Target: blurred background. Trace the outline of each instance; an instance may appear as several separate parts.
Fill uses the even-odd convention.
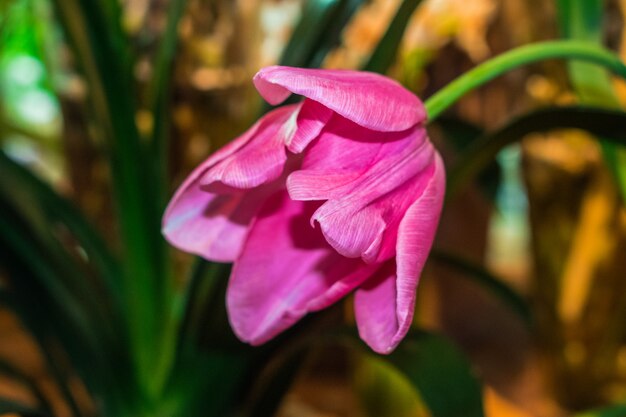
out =
[[[618,186],[597,139],[580,130],[562,129],[525,135],[523,141],[505,148],[479,178],[462,187],[446,204],[433,254],[418,289],[417,326],[444,334],[469,361],[473,373],[482,383],[481,393],[486,416],[564,416],[626,400],[626,213]],[[74,202],[113,247],[117,246],[115,206],[111,198],[111,171],[86,101],[91,91],[52,4],[46,0],[0,0],[0,148],[13,160],[30,169],[62,195]],[[314,0],[188,0],[176,30],[180,42],[171,60],[172,74],[167,100],[169,180],[168,196],[198,162],[249,127],[264,106],[250,81],[257,69],[280,62],[293,34]],[[549,0],[425,0],[409,14],[397,51],[386,73],[425,99],[467,70],[496,55],[520,45],[561,37],[557,3]],[[341,346],[321,348],[308,355],[277,410],[279,417],[384,416],[431,415],[415,393],[398,397],[408,387],[394,374],[381,374],[379,359],[356,357]],[[512,71],[466,96],[440,122],[428,127],[431,137],[449,164],[463,157],[465,136],[453,132],[462,124],[466,131],[492,132],[516,117],[539,107],[572,105],[586,102],[579,86],[568,77],[568,68],[563,62],[547,61]],[[155,115],[150,106],[158,45],[167,28],[168,0],[122,0],[120,25],[128,37],[137,112],[132,115],[140,135],[148,137],[155,127]],[[338,41],[309,59],[311,67],[362,69],[403,3],[398,0],[352,1],[352,12],[333,15]],[[59,417],[73,414],[64,404],[37,345],[10,309],[0,311],[0,358],[33,377]],[[626,56],[623,29],[626,1],[605,1],[598,38],[621,56]],[[501,282],[522,301],[532,317],[531,325],[476,279],[467,279],[468,272]],[[31,405],[38,399],[1,371],[0,395]],[[93,399],[77,374],[70,372],[69,385],[87,416],[94,408]],[[175,253],[177,278],[190,268],[191,257]],[[610,81],[619,103],[626,101],[626,88],[622,82]],[[333,310],[339,320],[351,321],[347,306]]]

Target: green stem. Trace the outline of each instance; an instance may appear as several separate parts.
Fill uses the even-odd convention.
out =
[[[585,42],[563,40],[565,41],[548,41],[519,47],[500,55],[481,64],[459,77],[425,101],[425,105],[430,122],[436,119],[439,115],[467,93],[493,79],[513,69],[535,62],[551,59],[566,59],[590,62],[604,67],[619,76],[626,79],[626,66],[618,56],[606,49]]]

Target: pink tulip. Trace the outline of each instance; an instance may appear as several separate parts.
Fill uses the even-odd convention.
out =
[[[227,306],[232,327],[239,338],[254,345],[264,343],[292,325],[309,312],[326,308],[354,290],[355,315],[361,338],[377,353],[390,353],[411,327],[418,281],[434,238],[445,191],[444,165],[428,138],[424,126],[426,113],[420,100],[396,82],[380,75],[363,72],[304,69],[274,66],[262,69],[254,78],[255,87],[270,104],[277,105],[294,93],[305,97],[300,103],[277,108],[260,119],[251,129],[211,156],[192,173],[175,194],[164,216],[163,233],[174,246],[213,261],[234,263],[227,293]]]

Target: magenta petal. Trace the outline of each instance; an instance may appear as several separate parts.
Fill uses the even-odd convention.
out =
[[[240,257],[235,262],[227,294],[227,304],[231,325],[240,339],[255,345],[263,343],[289,327],[309,312],[325,308],[347,294],[364,281],[373,271],[375,267],[365,265],[360,260],[343,258],[329,247],[319,232],[310,227],[309,219],[318,204],[290,200],[286,192],[281,192],[268,199],[253,223]]]
[[[406,210],[421,194],[431,175],[434,150],[423,129],[414,129],[396,134],[395,140],[386,140],[379,148],[368,153],[366,143],[361,143],[364,163],[369,155],[370,161],[360,168],[352,166],[343,173],[339,172],[345,167],[340,163],[333,167],[327,167],[322,164],[308,170],[306,157],[301,171],[296,171],[289,176],[287,185],[292,198],[297,199],[304,197],[324,197],[329,199],[313,214],[312,221],[318,222],[329,244],[345,257],[361,257],[366,263],[379,263],[395,255],[395,241],[397,227]],[[310,155],[323,153],[315,153],[316,147],[325,141],[327,136],[323,135],[311,149]],[[354,154],[354,160],[362,159],[357,146],[353,152],[345,152],[346,156]],[[323,180],[322,173],[327,174]]]
[[[300,153],[308,146],[310,142],[317,138],[330,119],[333,113],[332,110],[306,98],[302,103],[297,116],[296,127],[295,131],[291,137],[287,138],[286,143],[288,149],[294,153]]]
[[[235,260],[240,252],[248,231],[249,224],[265,199],[276,190],[276,185],[272,184],[252,190],[247,192],[233,189],[228,192],[212,192],[202,189],[195,182],[194,186],[189,187],[169,206],[163,219],[163,227],[162,232],[167,240],[174,246],[183,251],[195,254],[214,261],[223,262],[231,262]]]
[[[294,129],[288,122],[290,118],[298,109],[298,105],[291,105],[278,108],[267,114],[242,136],[246,141],[207,170],[204,164],[205,172],[201,180],[202,185],[208,185],[214,182],[219,182],[237,188],[252,188],[275,179],[281,175],[287,158],[285,147],[285,142],[289,131]],[[244,141],[238,138],[238,144]]]
[[[410,144],[395,140],[399,134],[375,132],[357,125],[340,116],[335,115],[330,121],[318,139],[309,146],[303,160],[301,168],[290,175],[287,180],[287,185],[291,198],[295,200],[325,200],[343,195],[347,192],[353,182],[383,158],[400,152]]]
[[[355,292],[354,309],[360,337],[377,353],[388,354],[395,348],[408,329],[402,329],[403,333],[399,338],[395,337],[399,334],[399,324],[397,319],[396,302],[396,278],[394,261],[390,260],[372,277]],[[397,338],[398,342],[392,343]]]
[[[424,107],[418,98],[395,81],[381,75],[372,73],[342,70],[328,70],[308,69],[278,66],[262,68],[254,77],[255,86],[261,95],[271,104],[280,104],[292,93],[298,94],[315,101],[356,123],[367,128],[379,131],[402,131],[418,124],[425,120],[426,114]]]
[[[281,131],[286,120],[295,110],[297,106],[287,106],[268,114],[242,135],[211,156],[190,174],[179,188],[170,202],[163,217],[162,230],[165,237],[173,245],[182,250],[196,254],[215,261],[232,261],[238,256],[244,241],[249,223],[264,200],[278,189],[284,181],[275,181],[247,192],[222,185],[212,184],[216,181],[222,181],[235,187],[252,186],[257,183],[267,182],[280,175],[283,170],[285,154],[284,146],[280,143],[280,148],[273,143],[277,141],[274,134]],[[275,163],[264,166],[269,160]],[[237,166],[247,170],[245,174]],[[233,167],[233,171],[226,171],[229,167]]]
[[[445,175],[441,158],[436,154],[433,175],[420,198],[410,206],[400,224],[398,234],[396,262],[389,260],[380,271],[357,290],[355,296],[355,314],[361,338],[375,351],[384,354],[390,353],[404,337],[410,328],[413,318],[417,285],[434,238],[445,192]]]

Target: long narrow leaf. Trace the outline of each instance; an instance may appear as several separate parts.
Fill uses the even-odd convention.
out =
[[[428,407],[433,417],[482,417],[483,413],[481,384],[474,374],[468,361],[449,341],[442,337],[431,333],[421,332],[415,332],[409,334],[405,340],[387,359],[412,382],[419,392],[421,397]]]
[[[40,410],[31,407],[8,399],[0,398],[0,415],[12,414],[16,414],[25,417],[53,417],[50,413]]]
[[[38,384],[31,376],[27,375],[20,369],[10,362],[0,357],[0,375],[1,375],[24,387],[31,393],[38,403],[41,410],[52,415],[53,409],[47,398],[41,390]]]
[[[580,40],[599,45],[602,45],[604,8],[605,2],[601,0],[559,0],[557,4],[559,21],[564,38]],[[608,72],[602,68],[583,62],[570,62],[567,67],[573,87],[580,99],[582,104],[607,107],[613,109],[622,109]],[[621,191],[622,197],[626,199],[626,150],[620,149],[614,144],[609,141],[602,141],[602,147],[604,158],[615,177]]]
[[[497,278],[482,267],[455,255],[435,249],[430,252],[429,259],[458,271],[462,273],[464,277],[472,280],[487,290],[508,307],[524,321],[529,326],[532,321],[532,315],[528,304],[521,296],[502,281],[502,279]]]
[[[364,0],[341,0],[339,6],[334,14],[328,25],[326,26],[310,60],[306,66],[316,68],[321,66],[328,53],[340,43],[342,33],[354,14],[364,2]]]
[[[158,215],[164,209],[169,191],[169,152],[171,112],[169,104],[170,93],[174,68],[174,59],[178,42],[178,29],[180,20],[183,15],[187,0],[171,0],[168,5],[167,24],[159,45],[154,66],[154,75],[149,87],[148,105],[152,113],[152,117],[154,121],[149,149],[149,156],[150,167],[154,173],[148,184],[152,186],[154,203]],[[158,393],[163,389],[176,352],[176,333],[180,324],[179,317],[175,317],[174,304],[176,297],[172,273],[171,258],[168,254],[168,248],[164,239],[159,235],[158,240],[159,254],[156,259],[162,278],[162,284],[156,289],[161,292],[160,299],[163,304],[163,310],[167,312],[162,318],[161,349],[158,362],[153,372],[151,380],[151,391]]]
[[[626,404],[618,404],[599,409],[585,412],[577,414],[573,417],[622,417],[626,415]]]
[[[385,73],[393,63],[406,28],[415,10],[421,2],[421,0],[404,0],[399,7],[394,17],[390,23],[387,30],[377,45],[365,66],[364,65],[363,70],[381,73]]]
[[[178,26],[187,4],[187,0],[170,0],[168,8],[168,15],[167,25],[160,42],[154,66],[153,77],[149,87],[148,105],[152,113],[154,122],[151,147],[156,177],[155,181],[158,185],[157,196],[163,206],[169,190],[168,163],[169,130],[170,126],[169,96],[174,66],[174,59],[178,42]]]
[[[436,124],[442,131],[447,142],[450,143],[457,154],[462,155],[474,141],[483,136],[484,132],[481,128],[462,120],[443,117],[437,120]],[[494,201],[501,181],[501,170],[497,160],[494,159],[479,175],[478,180],[479,185],[482,191],[489,201]]]
[[[8,294],[6,290],[0,293],[0,304],[14,312],[18,317],[24,327],[34,339],[44,360],[48,370],[61,394],[61,398],[68,406],[72,416],[77,417],[82,415],[75,398],[69,387],[68,377],[62,369],[56,356],[55,358],[53,341],[49,334],[49,330],[44,321],[40,319],[40,313],[38,308],[28,308],[21,302],[22,298],[19,294]]]
[[[344,0],[307,0],[303,8],[302,16],[293,33],[279,61],[281,65],[301,67],[310,67],[314,56],[319,54],[319,48],[325,33],[332,25],[336,14],[343,6]]]
[[[49,216],[50,221],[62,224],[69,230],[85,252],[90,263],[92,263],[110,291],[110,295],[114,297],[118,295],[121,284],[121,270],[118,262],[106,244],[80,212],[68,201],[60,196],[46,184],[29,171],[12,160],[0,151],[0,188],[4,189],[5,193],[10,194],[17,190],[30,195],[30,201],[34,203]]]
[[[451,170],[449,176],[447,198],[452,198],[459,188],[470,180],[490,163],[500,150],[508,145],[518,142],[530,133],[546,131],[563,128],[572,128],[585,130],[595,135],[605,138],[620,146],[626,146],[626,112],[589,107],[578,107],[547,108],[535,111],[517,118],[504,127],[477,140]]]
[[[21,167],[0,153],[0,167],[4,175],[0,179],[0,203],[12,207],[16,212],[20,212],[20,220],[29,231],[31,240],[37,239],[37,244],[44,248],[39,251],[48,259],[52,259],[63,272],[58,279],[50,277],[48,281],[55,288],[61,288],[81,303],[85,318],[91,321],[90,327],[95,327],[93,323],[104,323],[100,327],[103,332],[108,332],[106,337],[112,339],[124,333],[124,327],[115,327],[121,315],[118,300],[109,295],[117,293],[111,291],[102,293],[102,282],[98,282],[97,278],[105,277],[113,286],[115,277],[111,275],[116,264],[108,256],[106,248],[71,205],[56,195],[52,190]],[[99,268],[91,273],[86,269],[81,269],[79,263],[80,255],[76,252],[72,257],[65,248],[69,245],[58,239],[54,230],[63,226],[77,230],[81,237],[86,238],[88,253],[103,263],[93,265],[105,267],[104,271]],[[0,232],[10,238],[11,227]],[[14,236],[11,242],[25,244],[23,239],[18,241]],[[57,217],[64,218],[65,222],[58,222]],[[34,258],[31,262],[36,263],[38,258]]]
[[[6,272],[9,279],[9,291],[13,299],[11,305],[25,324],[42,344],[42,349],[51,349],[45,342],[50,337],[56,338],[93,394],[94,392],[107,397],[107,406],[115,406],[115,398],[125,395],[127,381],[133,380],[123,376],[128,372],[128,365],[113,334],[102,331],[109,327],[99,320],[88,300],[83,300],[67,283],[65,276],[71,276],[76,274],[71,262],[60,258],[58,251],[49,252],[44,241],[37,239],[38,232],[32,228],[0,198],[0,264]]]
[[[160,308],[169,301],[164,299],[164,286],[168,276],[158,262],[165,257],[163,242],[159,232],[160,228],[161,204],[150,181],[152,173],[146,152],[134,121],[136,111],[130,58],[127,49],[128,41],[120,27],[120,15],[111,21],[98,2],[73,0],[54,0],[67,36],[76,53],[80,67],[86,76],[92,105],[91,114],[98,124],[99,132],[106,140],[110,157],[115,196],[115,200],[123,245],[125,277],[123,291],[131,339],[140,380],[152,387],[154,366],[158,366],[160,355],[159,343],[155,348],[154,341],[160,340],[163,324],[168,322],[163,316],[167,309]]]

